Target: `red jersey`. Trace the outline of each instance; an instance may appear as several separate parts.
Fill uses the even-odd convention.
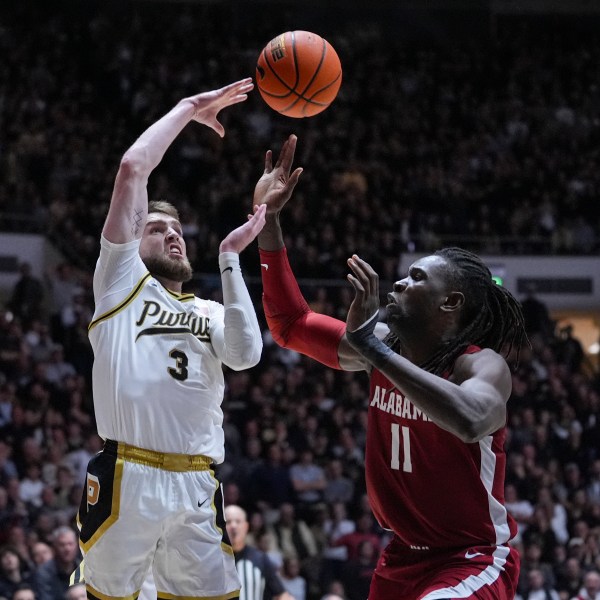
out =
[[[413,549],[465,547],[481,544],[496,545],[507,543],[516,533],[516,524],[504,507],[504,483],[506,456],[503,449],[506,432],[504,427],[475,443],[464,443],[456,436],[440,428],[419,409],[377,369],[373,369],[370,380],[370,395],[366,449],[366,476],[367,490],[372,509],[381,526],[394,532],[400,542]],[[476,353],[480,348],[471,345],[464,353]]]

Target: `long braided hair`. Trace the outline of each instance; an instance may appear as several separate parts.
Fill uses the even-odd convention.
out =
[[[470,345],[475,345],[485,348],[489,348],[508,356],[514,347],[517,351],[527,339],[521,305],[507,289],[495,283],[489,269],[477,255],[457,247],[450,247],[436,251],[434,255],[441,257],[448,263],[447,277],[450,288],[464,292],[465,300],[463,311],[463,328],[454,338],[444,343],[433,356],[420,366],[426,370],[439,375],[451,370],[455,360]],[[387,342],[392,348],[399,344],[399,340],[388,337]]]

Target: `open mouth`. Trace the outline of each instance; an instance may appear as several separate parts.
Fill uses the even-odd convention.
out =
[[[169,255],[171,256],[175,256],[182,257],[182,253],[181,249],[177,246],[172,244],[169,248]]]

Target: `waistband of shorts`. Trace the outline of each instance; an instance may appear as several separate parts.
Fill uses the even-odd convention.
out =
[[[104,451],[125,461],[144,465],[168,471],[178,472],[211,470],[212,459],[203,455],[191,455],[172,453],[159,452],[134,446],[126,443],[107,439],[104,445]]]

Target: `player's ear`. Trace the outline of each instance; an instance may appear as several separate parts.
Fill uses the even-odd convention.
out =
[[[459,309],[463,306],[465,302],[465,298],[463,293],[458,291],[453,291],[448,294],[443,303],[440,310],[447,312],[451,312],[455,311]]]

